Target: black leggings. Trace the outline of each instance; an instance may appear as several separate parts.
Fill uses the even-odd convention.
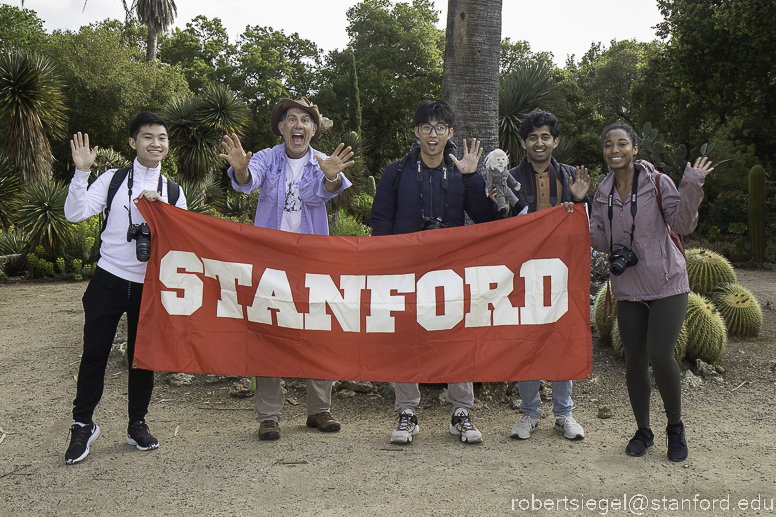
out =
[[[617,315],[618,327],[625,351],[626,363],[626,382],[633,412],[639,428],[650,427],[650,408],[651,382],[648,368],[651,363],[656,382],[664,404],[668,424],[677,424],[681,422],[681,383],[679,367],[674,357],[674,348],[682,327],[688,303],[688,294],[684,293],[660,299],[642,302],[617,301]]]
[[[132,368],[136,335],[142,296],[143,284],[124,280],[98,267],[90,281],[83,298],[85,316],[84,333],[84,347],[78,377],[76,397],[74,401],[73,416],[74,422],[91,423],[94,411],[103,394],[105,371],[120,318],[126,311],[128,333],[127,354],[129,363],[128,382],[128,412],[129,422],[143,420],[147,412],[153,390],[154,378],[153,371]]]

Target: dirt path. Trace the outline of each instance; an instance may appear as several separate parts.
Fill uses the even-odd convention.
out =
[[[0,386],[3,394],[0,427],[0,515],[278,515],[602,515],[776,515],[776,374],[768,365],[776,356],[776,311],[765,309],[765,329],[757,340],[731,340],[723,358],[724,385],[709,381],[699,388],[683,392],[690,457],[684,464],[672,464],[665,458],[664,417],[658,395],[654,392],[652,408],[656,442],[645,458],[626,457],[624,446],[635,430],[624,384],[624,364],[607,349],[594,342],[594,380],[574,381],[575,417],[586,429],[585,441],[569,442],[552,429],[552,417],[545,417],[529,441],[511,441],[507,433],[521,415],[504,403],[478,403],[471,415],[485,437],[483,445],[463,445],[448,433],[450,405],[438,401],[442,386],[424,386],[419,416],[421,432],[409,447],[394,447],[387,441],[394,422],[393,404],[374,394],[334,395],[333,412],[343,424],[342,432],[329,435],[304,427],[304,403],[285,405],[279,442],[259,442],[252,399],[235,399],[226,394],[231,383],[209,384],[200,376],[192,386],[176,388],[166,385],[159,373],[148,421],[161,446],[157,451],[141,452],[125,444],[126,376],[119,359],[112,356],[106,377],[106,393],[94,416],[103,431],[84,463],[66,467],[64,458],[80,350],[83,316],[80,299],[87,283],[13,283],[0,285]],[[751,289],[762,303],[776,303],[776,272],[739,271],[739,282]],[[612,419],[596,418],[602,404],[613,410]],[[647,496],[647,510],[638,508],[636,494]],[[304,401],[304,395],[290,390],[289,399]],[[672,500],[683,500],[684,511],[672,508]],[[634,507],[622,508],[623,493]],[[551,414],[551,402],[541,407]]]

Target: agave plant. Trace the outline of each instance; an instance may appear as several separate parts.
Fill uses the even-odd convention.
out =
[[[59,138],[65,135],[65,108],[62,90],[63,85],[56,74],[53,63],[45,57],[26,52],[14,52],[0,55],[0,120],[5,126],[6,147],[14,164],[21,172],[24,184],[51,179],[51,169],[53,158],[48,137]]]
[[[29,238],[29,233],[20,228],[12,227],[4,231],[0,229],[0,256],[4,257],[1,266],[7,276],[18,276],[26,272],[28,266],[25,252]]]
[[[71,226],[64,216],[64,205],[67,194],[67,187],[57,182],[50,181],[27,184],[13,205],[15,211],[14,218],[15,222],[29,233],[28,248],[33,249],[38,246],[43,246],[46,252],[51,253],[55,252],[62,242],[70,236]]]
[[[524,153],[520,144],[519,127],[528,113],[539,108],[552,111],[563,101],[556,82],[553,78],[551,70],[542,64],[533,64],[518,68],[509,74],[500,78],[499,91],[499,147],[509,154],[511,164],[517,164],[522,158]]]

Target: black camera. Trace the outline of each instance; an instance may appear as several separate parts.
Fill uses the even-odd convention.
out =
[[[638,259],[633,251],[629,248],[625,246],[620,246],[615,250],[613,247],[609,256],[610,271],[613,275],[618,276],[624,272],[626,268],[635,266],[638,262]]]
[[[151,246],[150,239],[150,229],[147,223],[144,222],[139,224],[130,224],[127,233],[127,242],[131,242],[134,238],[136,241],[136,256],[138,261],[147,262],[150,258],[150,250]]]
[[[420,231],[435,229],[445,228],[448,226],[444,223],[440,217],[436,217],[432,218],[428,217],[424,217],[423,221],[423,225]]]

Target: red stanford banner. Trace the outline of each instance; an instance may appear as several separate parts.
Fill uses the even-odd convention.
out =
[[[587,217],[579,204],[571,215],[562,206],[497,222],[393,236],[349,237],[304,235],[253,227],[142,200],[137,204],[151,228],[151,257],[148,263],[134,362],[134,367],[162,371],[249,376],[294,377],[323,379],[438,383],[471,381],[562,380],[585,378],[592,372],[592,344],[589,295],[590,241]]]

